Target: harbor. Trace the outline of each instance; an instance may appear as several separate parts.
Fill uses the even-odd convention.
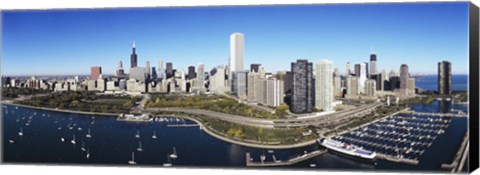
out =
[[[341,134],[331,138],[348,144],[355,145],[367,150],[373,151],[377,153],[376,159],[380,159],[400,163],[415,165],[419,165],[419,158],[424,154],[426,150],[430,148],[438,136],[443,134],[450,124],[452,117],[464,117],[465,114],[438,113],[416,112],[407,110],[376,121],[369,124]]]
[[[138,166],[146,165],[153,166],[195,166],[276,167],[340,168],[345,167],[356,169],[374,168],[379,169],[408,169],[412,168],[441,171],[446,171],[439,166],[444,163],[449,164],[453,160],[458,148],[455,138],[463,138],[463,131],[466,121],[466,117],[432,116],[414,115],[407,113],[401,113],[360,126],[337,136],[340,141],[353,144],[368,150],[377,152],[375,164],[366,164],[351,158],[332,154],[317,143],[298,148],[280,149],[273,149],[271,153],[265,149],[243,146],[227,142],[212,136],[197,128],[196,123],[186,117],[169,115],[161,116],[151,116],[152,121],[146,122],[119,122],[116,117],[96,117],[91,115],[63,113],[5,105],[3,111],[7,125],[4,142],[7,150],[6,161],[13,161],[28,160],[32,162],[60,162],[86,164],[93,163]],[[430,106],[417,107],[414,110],[426,108],[422,112],[431,112]],[[439,155],[435,152],[440,148],[447,148],[444,154]],[[37,145],[36,150],[27,149],[33,143]],[[458,161],[460,165],[465,156],[459,156]],[[209,156],[208,160],[197,158]],[[251,154],[250,159],[246,159],[247,153]],[[37,132],[40,128],[44,132]],[[458,131],[451,129],[456,127]]]

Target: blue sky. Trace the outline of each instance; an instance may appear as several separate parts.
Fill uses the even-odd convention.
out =
[[[188,65],[206,64],[206,72],[220,64],[228,65],[229,49],[229,35],[237,31],[245,34],[245,69],[252,63],[262,63],[267,71],[290,70],[290,63],[298,59],[307,59],[313,62],[328,58],[343,74],[347,60],[352,64],[368,61],[373,47],[377,55],[377,67],[388,71],[392,69],[398,71],[401,64],[408,64],[411,72],[436,74],[438,61],[447,60],[452,62],[453,73],[467,74],[468,70],[468,2],[450,3],[355,4],[327,5],[207,7],[115,9],[75,10],[7,11],[2,12],[2,60],[1,70],[4,75],[35,75],[88,74],[91,66],[102,66],[104,74],[114,74],[118,61],[122,60],[125,68],[129,68],[132,41],[136,42],[139,66],[144,66],[146,61],[150,61],[152,66],[157,66],[159,58],[163,59],[164,63],[171,62],[176,70],[187,70]]]

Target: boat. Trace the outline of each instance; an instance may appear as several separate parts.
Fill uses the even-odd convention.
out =
[[[60,140],[63,142],[66,140],[62,137]]]
[[[157,138],[156,131],[154,129],[153,133],[152,138],[155,139]]]
[[[117,116],[117,121],[137,122],[149,122],[153,121],[153,118],[148,114],[135,115],[133,114],[127,114],[121,113],[123,114],[119,114],[118,118]]]
[[[275,150],[268,150],[268,154],[269,152],[270,154],[275,152],[273,151]]]
[[[88,148],[87,151],[86,158],[89,159],[90,155],[89,150]]]
[[[316,164],[310,164],[310,167],[316,167]]]
[[[10,139],[9,138],[9,143],[13,144],[14,142],[14,140]]]
[[[173,147],[173,152],[174,153],[170,154],[170,158],[176,159],[177,157],[178,159],[177,153],[175,147]]]
[[[260,160],[263,162],[266,158],[266,157],[263,153],[260,157]]]
[[[82,151],[86,151],[84,141],[82,141],[82,145],[81,149]]]
[[[74,133],[73,136],[73,137],[71,141],[72,144],[76,144],[75,137]]]
[[[142,152],[143,150],[141,142],[139,142],[139,148],[138,146],[137,151]]]
[[[134,152],[132,152],[132,160],[128,161],[128,163],[134,165],[132,164],[136,164],[136,163],[134,159]]]
[[[163,164],[163,166],[168,167],[172,166],[171,160],[169,155],[167,153],[167,162]]]
[[[138,129],[137,132],[135,136],[136,138],[140,138],[140,134]]]
[[[92,137],[90,131],[90,129],[88,129],[88,133],[86,134],[86,138],[91,138]]]
[[[350,156],[364,159],[369,160],[374,160],[376,156],[376,153],[372,151],[369,151],[354,145],[348,144],[328,138],[321,138],[317,140],[319,144],[331,150]]]
[[[18,134],[19,136],[23,136],[23,130],[24,129],[20,128],[20,132]]]

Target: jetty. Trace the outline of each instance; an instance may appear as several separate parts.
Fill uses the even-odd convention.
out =
[[[167,127],[197,127],[201,125],[198,124],[168,124]]]
[[[249,167],[260,167],[279,166],[285,166],[290,165],[304,161],[322,154],[326,152],[327,152],[326,148],[325,150],[317,150],[310,152],[305,153],[301,155],[291,158],[287,160],[278,160],[273,156],[272,155],[273,161],[266,161],[254,162],[249,152],[246,153],[246,166]]]

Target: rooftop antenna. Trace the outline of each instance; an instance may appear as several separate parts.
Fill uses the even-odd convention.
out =
[[[135,41],[133,41],[133,48],[135,48]]]

